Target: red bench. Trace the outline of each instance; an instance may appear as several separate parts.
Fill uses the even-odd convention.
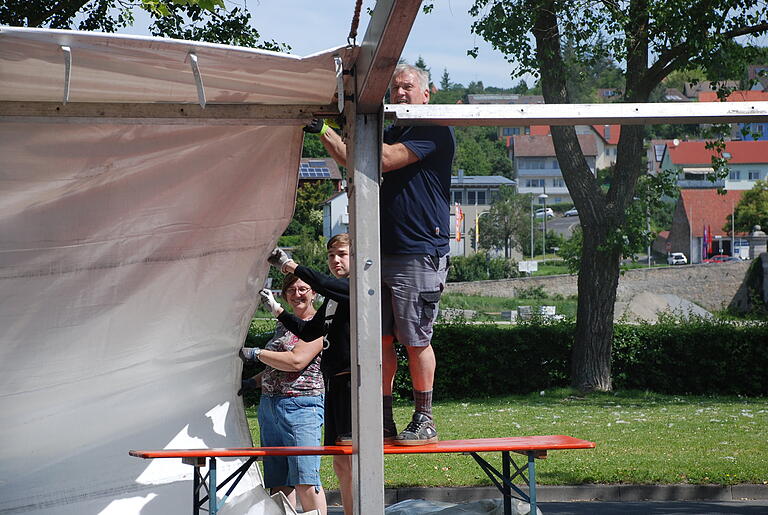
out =
[[[406,446],[384,445],[384,454],[460,453],[471,455],[503,495],[505,514],[511,514],[511,500],[514,492],[531,505],[531,513],[536,514],[536,483],[535,458],[545,458],[550,450],[595,448],[595,443],[563,435],[551,435],[461,440],[448,440],[420,446]],[[193,513],[197,515],[207,501],[209,514],[215,515],[252,464],[261,457],[268,456],[313,455],[351,455],[354,448],[339,446],[320,446],[316,447],[254,447],[210,449],[164,450],[130,450],[129,455],[147,459],[166,458],[182,458],[183,462],[195,467],[193,479]],[[216,472],[216,457],[244,457],[249,459],[221,483],[217,483]],[[480,456],[479,452],[501,452],[501,472]],[[511,452],[527,455],[527,462],[520,467],[511,459]],[[512,482],[518,476],[529,486],[528,495]],[[218,489],[233,481],[220,503],[216,502]],[[209,459],[209,471],[204,477],[199,468],[204,466]],[[200,496],[203,488],[207,491],[208,495]]]

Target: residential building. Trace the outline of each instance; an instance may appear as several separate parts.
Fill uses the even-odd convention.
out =
[[[622,91],[618,89],[614,88],[598,88],[596,91],[597,101],[602,103],[603,102],[615,102],[620,101],[623,95]]]
[[[694,84],[686,82],[684,86],[684,90],[683,92],[685,96],[691,99],[697,99],[700,92],[712,92],[713,89],[709,80],[703,80]],[[739,81],[733,80],[719,82],[719,84],[729,89],[734,90],[739,88]]]
[[[341,191],[345,186],[345,182],[342,177],[338,166],[332,158],[301,158],[299,169],[299,187],[308,183],[317,183],[323,181],[331,181],[336,192]]]
[[[674,140],[653,139],[647,142],[646,152],[648,171],[649,174],[654,175],[658,174],[663,169],[662,164],[666,150],[668,145],[672,144]]]
[[[731,138],[735,140],[754,141],[768,141],[768,123],[764,122],[745,123],[732,124]],[[727,102],[743,102],[768,101],[768,91],[750,90],[738,90],[732,92],[726,99]],[[720,101],[715,91],[705,91],[698,94],[699,102],[715,102]]]
[[[548,195],[547,204],[572,203],[570,194],[565,184],[555,152],[551,134],[542,135],[512,136],[512,153],[517,172],[517,188],[519,193],[537,196],[543,193]],[[598,156],[597,147],[597,136],[593,134],[577,134],[578,140],[590,170],[595,173]]]
[[[666,88],[664,93],[663,100],[665,102],[689,102],[692,100],[687,97],[681,92],[675,88]]]
[[[347,191],[341,191],[336,193],[322,204],[323,218],[323,236],[327,239],[341,233],[349,232],[349,223],[348,200]]]
[[[463,170],[459,170],[458,175],[451,178],[451,238],[450,243],[451,247],[450,254],[454,256],[466,256],[474,253],[473,242],[470,238],[477,219],[490,209],[490,205],[495,201],[502,186],[515,187],[515,181],[502,176],[465,176]],[[464,217],[458,228],[461,234],[461,241],[457,241],[456,210],[456,205],[459,205]]]
[[[679,169],[678,184],[681,188],[723,188],[727,190],[747,190],[752,188],[756,180],[765,179],[768,175],[768,141],[728,141],[722,156],[728,159],[729,175],[726,179],[713,182],[707,179],[707,175],[713,173],[711,157],[715,154],[714,150],[707,149],[705,141],[674,141],[666,145],[665,155],[662,161],[662,169]]]
[[[507,140],[510,158],[515,162],[518,178],[518,192],[539,195],[546,192],[551,198],[546,203],[572,203],[571,198],[564,181],[555,153],[549,126],[529,126],[529,135],[514,135]],[[593,174],[598,169],[607,168],[615,163],[621,125],[578,125],[574,127],[582,149]]]
[[[483,105],[494,104],[545,104],[543,96],[539,95],[499,94],[471,94],[467,96],[469,104],[479,104]],[[530,134],[530,126],[509,126],[507,127],[499,127],[498,130],[499,139],[504,140],[509,147],[509,138],[514,135]]]
[[[748,66],[748,79],[756,81],[750,90],[761,91],[768,91],[768,65],[762,64],[764,65],[752,65]]]
[[[471,232],[475,227],[475,220],[490,209],[490,205],[495,201],[502,186],[515,187],[515,181],[502,176],[465,176],[463,170],[459,170],[458,175],[451,178],[450,198],[451,202],[450,221],[450,254],[456,256],[466,256],[474,253],[471,239]],[[337,193],[323,203],[323,236],[329,238],[335,235],[349,230],[348,196],[346,190]],[[456,207],[458,203],[464,215],[464,219],[458,228],[461,234],[461,241],[456,240]]]
[[[724,194],[720,194],[714,189],[682,189],[673,216],[672,228],[667,239],[666,252],[683,252],[691,263],[698,263],[710,256],[720,254],[732,255],[747,258],[749,245],[744,233],[733,234],[725,232],[724,228],[741,198],[743,191],[728,191]],[[704,247],[705,238],[711,239],[711,249]],[[711,238],[706,237],[711,234]]]

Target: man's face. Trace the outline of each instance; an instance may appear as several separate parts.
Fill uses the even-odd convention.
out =
[[[429,101],[429,90],[424,90],[420,89],[419,83],[415,75],[409,71],[405,71],[395,76],[390,85],[390,99],[392,103],[415,104],[427,104]]]
[[[348,277],[349,273],[349,246],[335,246],[328,250],[327,257],[328,255],[328,266],[331,273],[337,278],[341,278]]]

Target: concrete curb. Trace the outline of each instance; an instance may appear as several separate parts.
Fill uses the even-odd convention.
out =
[[[622,485],[537,486],[537,497],[540,502],[601,501],[623,502],[646,501],[725,501],[764,500],[768,499],[768,484],[742,484],[730,486],[677,484],[667,485]],[[409,487],[407,488],[385,489],[385,504],[390,505],[408,499],[422,499],[446,502],[459,503],[501,497],[496,487],[458,487],[454,488],[442,487],[429,488],[423,487]],[[338,491],[326,491],[328,505],[340,504],[340,496]]]

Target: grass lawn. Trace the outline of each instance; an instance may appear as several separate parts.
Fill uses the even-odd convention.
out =
[[[541,306],[546,305],[555,305],[557,313],[572,317],[576,316],[577,301],[572,298],[554,298],[545,296],[532,298],[523,297],[519,298],[492,297],[473,295],[468,295],[460,293],[445,293],[440,297],[440,309],[469,309],[484,313],[497,313],[504,311],[516,310],[519,305]]]
[[[768,398],[670,396],[639,392],[624,392],[578,396],[566,388],[523,396],[505,396],[438,403],[434,409],[441,440],[532,435],[564,434],[596,442],[597,447],[591,450],[551,451],[547,459],[537,461],[537,479],[540,484],[569,485],[588,483],[680,483],[704,484],[768,483]],[[387,488],[409,486],[470,486],[491,484],[470,456],[444,454],[385,456],[385,482]],[[331,465],[331,457],[322,459],[322,479],[326,488],[334,489],[338,487]],[[410,419],[411,405],[399,403],[394,410],[399,429]],[[248,407],[247,414],[254,441],[258,443],[258,426],[255,407]],[[486,459],[498,465],[499,453],[488,453]]]

